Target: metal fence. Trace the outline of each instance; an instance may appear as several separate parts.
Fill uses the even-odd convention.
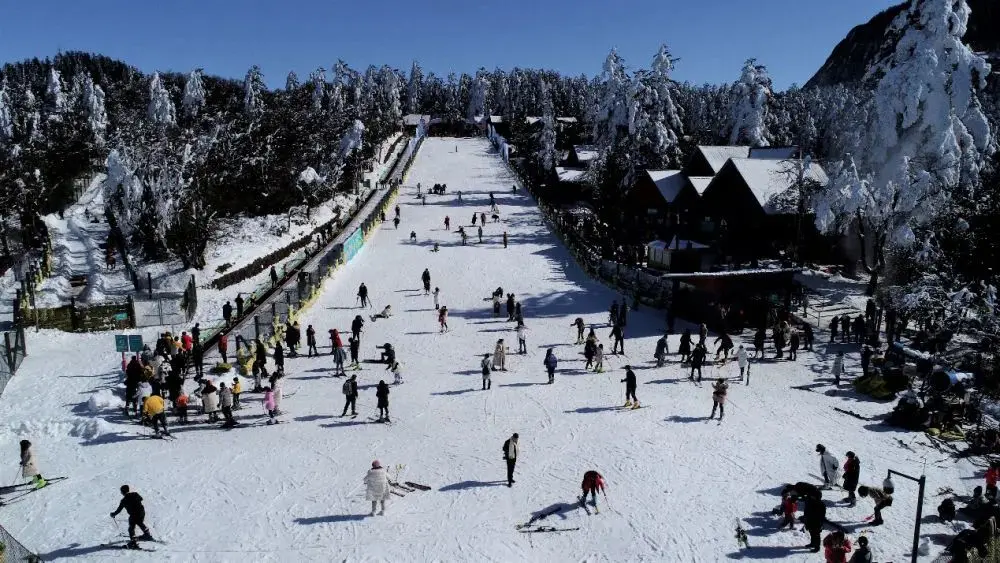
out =
[[[0,525],[0,562],[18,562],[25,561],[33,563],[43,561],[40,557],[32,552],[12,536]]]

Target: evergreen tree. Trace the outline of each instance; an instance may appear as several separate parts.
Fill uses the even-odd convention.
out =
[[[168,91],[164,85],[159,73],[155,72],[149,83],[149,102],[147,112],[147,117],[150,122],[159,127],[169,127],[176,124],[176,112]]]
[[[263,93],[266,89],[262,72],[257,65],[253,65],[248,71],[244,80],[244,111],[248,114],[255,117],[260,115],[264,107]]]
[[[541,168],[545,171],[551,173],[553,172],[557,159],[556,145],[557,139],[555,128],[555,117],[552,96],[547,85],[542,81],[541,88],[543,101],[542,120],[542,130],[539,140],[539,148],[537,154],[537,158]]]
[[[765,66],[757,64],[755,59],[749,59],[745,62],[740,78],[733,86],[733,96],[731,110],[732,125],[729,141],[730,146],[745,143],[755,147],[769,146],[769,136],[767,127],[771,89],[771,81]]]
[[[300,81],[298,77],[296,72],[291,70],[286,77],[285,89],[288,93],[296,89],[300,86]]]
[[[186,116],[192,118],[197,117],[199,113],[204,107],[206,103],[206,94],[202,76],[203,71],[199,68],[192,71],[187,75],[185,83],[182,105]]]

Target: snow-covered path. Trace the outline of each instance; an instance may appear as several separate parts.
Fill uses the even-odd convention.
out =
[[[176,442],[146,440],[114,410],[86,404],[97,389],[116,389],[119,379],[111,335],[46,333],[29,341],[30,355],[0,401],[0,451],[15,453],[22,437],[35,441],[42,472],[72,478],[0,510],[0,522],[22,541],[50,557],[191,561],[713,561],[737,558],[817,561],[800,547],[809,540],[799,532],[776,532],[777,521],[769,515],[783,482],[815,481],[819,464],[813,447],[821,441],[840,458],[850,449],[862,458],[862,483],[879,484],[889,468],[919,475],[925,459],[929,493],[924,514],[933,514],[938,486],[970,491],[975,468],[920,445],[922,435],[899,432],[834,411],[835,406],[870,417],[889,408],[834,390],[827,374],[832,350],[801,353],[799,361],[754,364],[752,386],[739,385],[734,365],[707,368],[703,385],[690,384],[673,356],[668,366],[656,370],[650,356],[665,321],[657,311],[633,312],[627,328],[627,356],[608,356],[603,374],[587,372],[570,324],[578,315],[594,327],[608,350],[607,307],[616,295],[584,275],[543,222],[538,208],[523,190],[511,194],[512,178],[482,139],[427,139],[407,180],[412,185],[448,184],[448,195],[428,196],[423,207],[410,186],[401,190],[399,230],[385,223],[351,262],[334,275],[302,322],[316,327],[324,354],[330,327],[347,332],[355,314],[366,314],[361,357],[377,357],[375,346],[389,341],[397,348],[406,383],[391,389],[392,425],[368,424],[375,407],[374,384],[392,377],[379,364],[363,363],[358,419],[342,418],[341,380],[331,377],[331,357],[288,359],[284,425],[250,426],[261,417],[260,395],[244,394],[243,427],[227,432],[201,423],[174,427]],[[115,534],[107,515],[118,503],[117,487],[127,482],[143,494],[153,531],[166,540],[155,555],[109,551],[98,545]],[[492,316],[486,297],[499,285],[522,301],[528,330],[527,355],[508,355],[508,371],[494,373],[492,390],[482,392],[479,363],[500,337],[516,351],[513,323]],[[896,502],[870,537],[878,560],[901,560],[909,550],[917,487],[898,480]],[[391,497],[385,517],[368,518],[362,479],[374,458],[404,479],[430,485],[432,490]],[[575,503],[584,470],[598,469],[608,481],[608,500],[600,498],[601,514],[589,516]],[[865,498],[853,509],[839,505],[840,492],[827,493],[828,517],[857,532],[872,508]],[[439,334],[432,299],[421,290],[420,274],[427,267],[450,314],[448,334]],[[543,523],[581,530],[542,534],[519,534],[514,526],[553,506],[564,510]],[[708,421],[712,378],[732,379],[725,422]],[[643,409],[621,412],[625,363],[635,366]],[[520,455],[513,488],[504,486],[503,440],[519,432]],[[487,212],[490,191],[495,193],[502,221],[485,225],[480,245],[471,214]],[[753,550],[740,554],[733,536],[736,517],[747,520]],[[542,360],[548,347],[561,359],[554,385],[547,385]],[[355,292],[362,281],[369,287],[375,310],[355,309]],[[373,323],[366,317],[390,303],[396,315]],[[924,534],[941,534],[951,528],[925,523]],[[454,231],[461,224],[471,236],[466,247]],[[856,370],[856,353],[847,364]]]

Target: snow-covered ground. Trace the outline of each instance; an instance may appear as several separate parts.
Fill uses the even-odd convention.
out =
[[[656,311],[637,311],[629,318],[626,356],[608,356],[605,373],[587,372],[570,323],[578,316],[593,326],[609,350],[606,308],[616,295],[584,274],[543,223],[539,210],[524,190],[511,194],[513,179],[482,139],[427,139],[407,183],[448,183],[449,194],[418,201],[413,187],[400,191],[401,228],[383,225],[354,259],[336,273],[302,321],[317,328],[324,353],[328,328],[348,329],[354,315],[375,313],[354,308],[356,287],[365,281],[377,309],[391,303],[396,316],[366,325],[362,358],[377,357],[376,344],[394,343],[406,381],[390,393],[393,425],[368,424],[375,411],[374,384],[392,377],[380,364],[362,364],[358,419],[342,418],[341,379],[331,378],[331,357],[288,359],[282,426],[254,426],[262,417],[259,395],[244,394],[241,427],[227,432],[202,423],[172,427],[177,441],[148,440],[116,412],[107,391],[120,388],[119,362],[110,334],[31,333],[26,360],[0,400],[0,451],[9,452],[11,473],[18,439],[33,440],[43,474],[71,478],[0,509],[0,524],[47,559],[74,557],[91,560],[208,561],[713,561],[739,558],[815,562],[820,557],[800,549],[809,539],[800,532],[779,532],[770,511],[784,482],[818,481],[817,443],[823,443],[842,460],[849,449],[862,459],[862,484],[880,484],[889,468],[929,478],[924,514],[934,514],[938,486],[969,493],[981,472],[922,444],[924,435],[897,431],[838,412],[835,406],[873,417],[891,408],[833,388],[828,371],[836,348],[801,353],[798,361],[754,364],[751,385],[739,384],[734,364],[707,368],[702,386],[688,382],[674,355],[666,367],[655,369],[651,353],[665,321]],[[116,507],[123,482],[143,494],[152,531],[166,542],[153,554],[111,551],[99,545],[116,537],[107,514]],[[492,317],[486,297],[499,285],[522,302],[528,331],[528,355],[508,355],[508,371],[494,373],[492,391],[481,391],[479,360],[501,337],[516,351],[513,323]],[[886,524],[869,533],[877,561],[904,560],[910,548],[917,485],[897,479],[896,503],[885,512]],[[386,516],[368,518],[362,479],[375,458],[392,472],[402,463],[400,479],[428,484],[433,490],[390,497]],[[600,498],[601,513],[590,516],[575,504],[583,472],[598,469],[608,481],[608,500]],[[841,492],[828,492],[828,519],[845,523],[855,539],[873,505],[863,498],[854,509],[839,503]],[[419,288],[426,267],[451,313],[449,333],[439,334],[432,299]],[[541,534],[519,534],[514,526],[551,507],[564,507],[544,524],[580,530]],[[712,378],[732,379],[724,422],[709,421]],[[504,486],[503,440],[519,432],[520,454],[513,489]],[[624,364],[636,367],[642,409],[622,412]],[[503,221],[486,225],[480,245],[471,214],[487,211],[489,191],[495,192]],[[753,550],[739,552],[733,532],[737,517],[746,521]],[[561,359],[553,386],[547,385],[542,360],[548,347]],[[446,215],[471,234],[468,247],[442,225]],[[926,521],[922,533],[939,541],[952,528]],[[848,372],[858,372],[856,351],[849,352]],[[500,239],[506,229],[511,244],[505,250]]]

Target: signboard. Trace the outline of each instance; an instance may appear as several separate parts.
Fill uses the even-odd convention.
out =
[[[129,351],[128,344],[129,346],[128,337],[125,335],[115,335],[115,344],[117,352],[124,353]]]
[[[135,352],[140,352],[143,347],[143,340],[141,335],[128,335],[128,344],[130,351]]]
[[[346,262],[350,261],[358,252],[361,248],[364,242],[364,232],[359,228],[345,241],[343,246],[344,260]]]
[[[128,319],[128,313],[126,312],[118,312],[120,313],[115,313],[113,317],[115,321],[127,321]]]

